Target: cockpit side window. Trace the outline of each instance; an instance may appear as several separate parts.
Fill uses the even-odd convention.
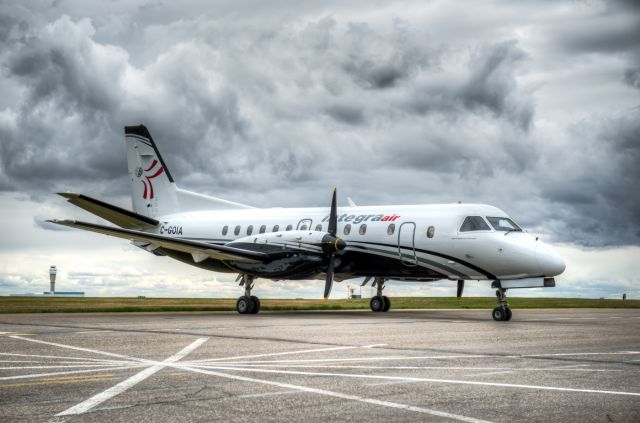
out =
[[[481,216],[469,216],[464,219],[462,226],[460,228],[460,232],[483,231],[487,231],[491,230],[489,226]]]
[[[487,219],[496,231],[503,231],[507,232],[516,231],[522,231],[522,229],[510,219],[505,217],[491,217],[487,216]]]

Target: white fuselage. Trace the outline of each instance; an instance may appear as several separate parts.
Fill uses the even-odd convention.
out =
[[[555,276],[563,272],[565,267],[564,261],[552,249],[537,238],[525,232],[506,232],[493,229],[463,232],[459,230],[466,216],[508,217],[506,213],[492,206],[475,204],[444,204],[432,205],[338,207],[338,236],[347,243],[346,249],[340,253],[343,258],[342,266],[337,267],[335,276],[345,278],[358,276],[379,275],[380,269],[375,267],[375,261],[384,268],[389,277],[411,280],[430,280],[442,278],[463,280],[499,279],[503,280]],[[220,244],[235,242],[261,242],[255,237],[263,233],[281,232],[285,237],[295,235],[297,231],[327,231],[329,212],[328,208],[279,208],[257,209],[195,211],[171,214],[157,218],[163,223],[158,230],[159,234]],[[430,226],[432,237],[428,236]]]

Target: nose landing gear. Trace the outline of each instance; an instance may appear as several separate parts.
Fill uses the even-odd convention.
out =
[[[512,316],[512,312],[509,306],[506,296],[506,289],[501,288],[496,291],[496,295],[498,307],[494,308],[492,312],[492,316],[495,321],[507,321],[511,320]]]
[[[244,287],[245,291],[245,295],[238,298],[236,304],[236,308],[239,314],[256,314],[259,312],[261,304],[259,298],[250,294],[254,284],[255,277],[250,275],[244,274],[240,275],[241,280],[239,285]]]
[[[374,280],[373,284],[375,284],[377,289],[376,296],[372,297],[370,301],[370,307],[373,312],[387,312],[390,308],[391,304],[390,300],[387,296],[381,295],[384,288],[385,279],[376,277]]]

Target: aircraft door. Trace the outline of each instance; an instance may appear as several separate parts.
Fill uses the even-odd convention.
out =
[[[312,219],[310,219],[306,218],[299,221],[296,229],[299,230],[312,230]]]
[[[398,232],[398,248],[399,256],[403,264],[407,266],[416,266],[418,262],[415,250],[415,232],[416,226],[414,222],[405,222],[400,225]]]

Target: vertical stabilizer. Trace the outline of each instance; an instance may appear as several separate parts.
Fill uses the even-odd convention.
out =
[[[131,182],[133,210],[137,213],[152,218],[173,213],[180,211],[177,196],[177,189],[173,179],[148,130],[144,125],[125,127],[125,139],[127,146],[127,153],[128,169]]]

